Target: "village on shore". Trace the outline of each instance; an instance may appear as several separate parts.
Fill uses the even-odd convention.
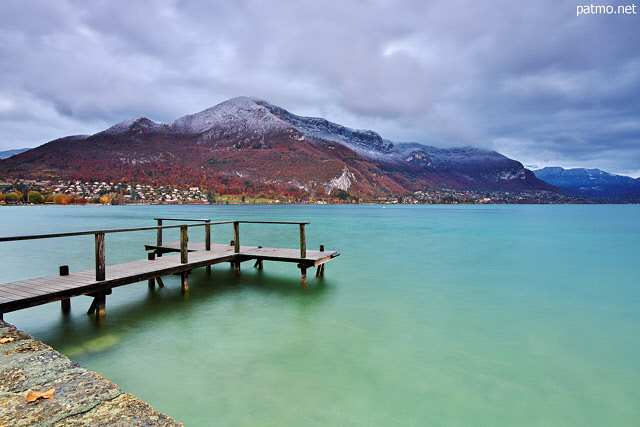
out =
[[[205,189],[198,187],[181,188],[169,185],[157,186],[124,182],[106,182],[58,181],[18,179],[0,182],[0,205],[28,204],[33,205],[45,204],[66,205],[114,205],[167,204],[349,204],[544,204],[595,203],[588,199],[573,197],[546,191],[522,191],[518,192],[441,189],[418,191],[397,196],[390,196],[365,199],[352,195],[347,191],[338,189],[322,197],[314,197],[299,199],[283,196],[275,198],[257,198],[244,194],[221,194],[212,189]]]

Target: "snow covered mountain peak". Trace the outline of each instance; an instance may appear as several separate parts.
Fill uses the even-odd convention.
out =
[[[243,97],[236,97],[204,110],[198,113],[181,117],[168,126],[172,129],[179,133],[188,134],[201,134],[217,126],[222,126],[227,127],[240,125],[247,128],[270,129],[284,129],[292,127],[279,119],[263,106],[259,104],[257,98]]]
[[[142,131],[149,131],[160,130],[164,128],[164,126],[160,124],[154,122],[144,117],[137,117],[135,118],[127,119],[120,122],[116,124],[104,131],[106,133],[110,135],[114,135],[123,134],[132,130],[136,129]]]

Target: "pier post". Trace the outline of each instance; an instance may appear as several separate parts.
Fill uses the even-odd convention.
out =
[[[97,295],[96,298],[97,303],[96,308],[96,319],[101,319],[105,317],[106,315],[106,294],[103,292]]]
[[[150,290],[154,290],[155,288],[155,279],[153,278],[149,279],[148,280],[148,287]],[[148,253],[148,260],[150,261],[155,260],[155,253],[151,252],[152,253]]]
[[[71,308],[70,300],[71,299],[67,298],[61,300],[61,309],[64,314],[65,314],[69,313]],[[66,266],[60,266],[59,268],[59,272],[60,276],[68,276],[69,274],[69,267],[65,265]]]
[[[316,276],[317,277],[324,276],[324,266],[325,264],[323,263],[317,267]],[[324,249],[325,251],[324,245],[320,245],[320,252],[324,252]]]
[[[232,224],[234,224],[234,252],[239,254],[240,250],[239,229],[239,223],[240,222],[236,221]]]
[[[185,292],[189,290],[188,278],[189,272],[182,272],[181,275],[181,288],[183,292]]]
[[[300,230],[300,257],[302,258],[306,258],[306,241],[305,228],[305,224],[299,224]]]
[[[95,248],[96,270],[96,281],[105,281],[105,233],[95,233]]]
[[[90,294],[87,295],[94,297],[93,301],[87,313],[88,314],[96,313],[96,320],[103,319],[106,315],[106,295],[110,295],[112,292],[111,288],[107,290]]]
[[[158,229],[157,230],[157,243],[156,241],[157,246],[162,246],[163,242],[163,230],[160,228]],[[162,226],[162,219],[157,219],[157,223],[158,227],[160,227]],[[160,251],[158,251],[158,257],[160,257],[162,256],[162,252]]]
[[[205,223],[205,250],[210,252],[211,248],[211,231],[210,220],[206,220]]]
[[[306,274],[307,267],[301,265],[300,270],[301,268],[301,285],[304,287],[306,285],[307,281],[307,272]]]
[[[188,241],[187,230],[187,226],[180,226],[180,243],[181,263],[183,264],[188,263],[188,252],[187,247]]]

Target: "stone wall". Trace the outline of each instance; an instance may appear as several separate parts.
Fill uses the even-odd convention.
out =
[[[171,418],[157,411],[131,394],[122,392],[115,384],[88,370],[8,323],[0,320],[0,340],[7,339],[5,343],[0,343],[0,426],[178,426],[183,426]],[[33,402],[27,402],[27,394],[31,392],[45,392],[55,387],[54,397]]]

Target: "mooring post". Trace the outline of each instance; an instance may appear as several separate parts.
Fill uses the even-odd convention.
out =
[[[181,263],[183,264],[188,263],[188,252],[187,247],[188,241],[187,230],[187,226],[180,226],[180,241]]]
[[[301,224],[299,225],[300,229],[300,257],[302,258],[306,258],[306,241],[305,228],[305,224]]]
[[[163,233],[162,235],[163,230],[160,228],[158,228],[157,231],[157,246],[162,246],[163,242]],[[162,225],[162,219],[157,219],[157,223],[158,227],[161,227]],[[162,253],[159,249],[158,251],[158,257],[162,257]]]
[[[211,231],[210,220],[206,220],[205,223],[205,250],[210,252],[211,248]]]
[[[96,313],[96,320],[103,319],[106,315],[106,295],[110,295],[112,292],[111,288],[106,290],[95,293],[89,294],[89,296],[93,296],[94,298],[90,307],[86,314]]]
[[[188,279],[189,272],[182,272],[181,275],[181,288],[183,292],[185,292],[189,290]]]
[[[106,315],[106,293],[104,292],[100,292],[96,297],[97,304],[96,307],[96,319],[101,319],[105,317]]]
[[[155,288],[155,279],[153,278],[149,279],[148,280],[148,287],[150,290],[154,290]],[[155,253],[151,252],[152,253],[148,253],[148,260],[150,261],[155,260]]]
[[[71,306],[69,297],[61,300],[61,308],[62,312],[66,314],[70,312]]]
[[[317,277],[324,276],[324,263],[317,267],[316,276]],[[325,248],[324,249],[324,245],[320,245],[320,252],[324,252]]]
[[[239,254],[240,250],[239,229],[239,223],[240,222],[236,221],[232,224],[234,224],[234,252]]]
[[[235,264],[235,261],[230,261],[229,263],[231,268],[234,268]],[[234,240],[231,240],[229,246],[235,246]]]
[[[105,233],[95,233],[95,247],[96,269],[96,281],[105,281]]]
[[[61,300],[61,308],[62,312],[66,314],[70,312],[71,305],[70,304],[70,300],[71,299],[67,298]],[[59,272],[60,276],[68,276],[69,274],[69,267],[65,265],[66,266],[60,266],[59,268]]]

